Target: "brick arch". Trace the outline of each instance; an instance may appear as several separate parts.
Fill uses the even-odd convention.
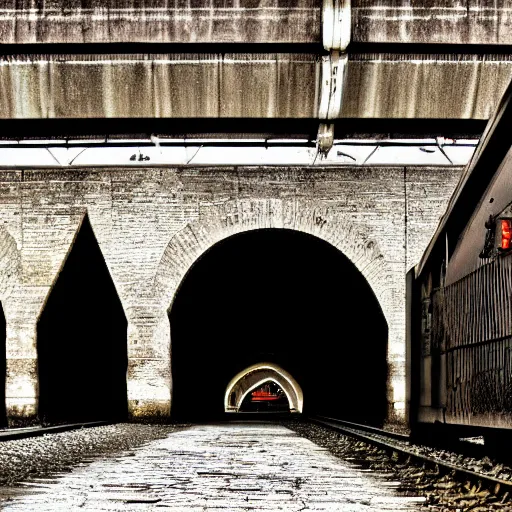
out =
[[[304,205],[294,200],[269,199],[267,200],[231,200],[221,204],[207,208],[174,235],[165,249],[159,263],[154,281],[155,295],[159,301],[162,309],[169,310],[182,280],[197,259],[216,243],[235,234],[258,229],[278,228],[295,230],[315,236],[331,244],[343,253],[365,277],[378,300],[389,326],[392,319],[392,312],[389,294],[393,292],[393,279],[392,270],[382,254],[376,241],[370,238],[364,230],[345,217],[325,206],[319,205]]]
[[[186,275],[198,258],[219,241],[236,234],[252,230],[274,228],[295,230],[315,236],[331,244],[343,253],[364,276],[376,296],[388,325],[388,419],[402,421],[405,413],[405,324],[402,312],[404,301],[403,280],[392,261],[386,260],[376,240],[369,236],[364,227],[352,222],[347,213],[341,213],[323,204],[292,198],[274,198],[270,199],[233,199],[211,206],[200,206],[199,214],[187,222],[170,240],[161,257],[154,278],[140,293],[152,298],[153,321],[146,326],[144,333],[147,340],[144,344],[144,350],[151,349],[154,357],[166,363],[160,368],[162,394],[157,397],[163,404],[166,392],[172,393],[172,378],[169,361],[172,356],[171,331],[168,314],[180,285]],[[149,339],[159,340],[153,344]],[[167,406],[163,407],[168,415]]]

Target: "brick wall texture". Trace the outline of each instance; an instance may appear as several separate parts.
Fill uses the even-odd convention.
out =
[[[267,167],[202,167],[198,168],[128,168],[9,170],[0,171],[0,295],[7,319],[7,406],[10,417],[35,415],[37,411],[37,373],[36,324],[45,302],[69,251],[83,216],[87,212],[126,313],[128,321],[128,394],[130,413],[135,417],[156,417],[168,414],[172,395],[172,379],[170,374],[171,334],[167,313],[177,289],[187,270],[204,251],[222,239],[239,232],[261,228],[289,228],[316,235],[340,249],[366,277],[380,303],[389,327],[388,361],[390,369],[389,394],[390,409],[400,416],[403,412],[405,385],[405,274],[418,260],[434,231],[462,171],[461,167],[345,167],[341,168]]]

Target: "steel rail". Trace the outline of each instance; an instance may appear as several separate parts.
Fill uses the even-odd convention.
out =
[[[344,421],[332,418],[327,418],[319,416],[311,416],[307,418],[312,422],[329,428],[345,435],[378,447],[389,453],[396,453],[417,463],[433,465],[438,467],[440,472],[444,474],[453,473],[454,477],[459,479],[463,478],[472,482],[480,482],[488,488],[495,490],[495,494],[499,494],[512,491],[512,481],[505,480],[471,470],[437,458],[416,453],[408,447],[392,442],[398,440],[404,441],[404,436],[409,444],[409,436],[386,431],[381,429]],[[375,438],[374,435],[380,435],[382,439]],[[496,485],[499,485],[499,491],[496,491]]]
[[[410,440],[410,436],[405,434],[387,431],[382,429],[370,426],[333,418],[321,416],[312,416],[308,418],[313,421],[322,422],[325,424],[331,424],[335,427],[340,426],[361,430],[369,433],[386,436],[390,438],[402,441],[409,442]]]
[[[77,430],[83,428],[87,428],[110,425],[114,422],[108,421],[97,421],[93,422],[89,422],[68,424],[49,426],[46,427],[38,426],[22,428],[16,428],[0,430],[0,442],[42,436],[48,434],[60,433],[66,431]]]

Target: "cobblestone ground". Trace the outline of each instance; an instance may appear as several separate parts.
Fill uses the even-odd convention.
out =
[[[259,423],[202,425],[179,431],[134,449],[77,465],[68,473],[27,481],[16,487],[0,488],[0,509],[6,511],[135,511],[159,509],[187,512],[225,510],[236,512],[250,510],[267,511],[331,511],[354,512],[419,510],[422,498],[406,497],[397,495],[394,483],[386,480],[383,476],[359,469],[337,458],[324,449],[301,437],[283,426]]]

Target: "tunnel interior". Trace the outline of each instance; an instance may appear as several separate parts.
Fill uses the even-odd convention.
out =
[[[85,216],[68,256],[43,309],[37,328],[37,339],[39,382],[39,413],[43,422],[56,423],[72,421],[117,420],[127,416],[127,395],[126,382],[127,360],[127,321],[115,287],[87,216]]]
[[[5,391],[6,371],[6,321],[3,306],[0,301],[0,378],[2,379],[3,385],[1,388],[1,392],[0,398],[1,402],[0,411],[0,426],[6,426],[7,424],[6,406],[5,403],[6,395]]]
[[[386,390],[387,376],[387,325],[380,306],[367,281],[347,257],[330,244],[316,237],[296,231],[279,229],[264,229],[237,234],[218,242],[198,259],[183,279],[170,310],[173,388],[172,417],[182,420],[209,420],[222,414],[224,394],[229,381],[247,366],[264,361],[279,365],[297,380],[304,393],[304,413],[321,414],[379,425],[384,421],[387,410]]]

